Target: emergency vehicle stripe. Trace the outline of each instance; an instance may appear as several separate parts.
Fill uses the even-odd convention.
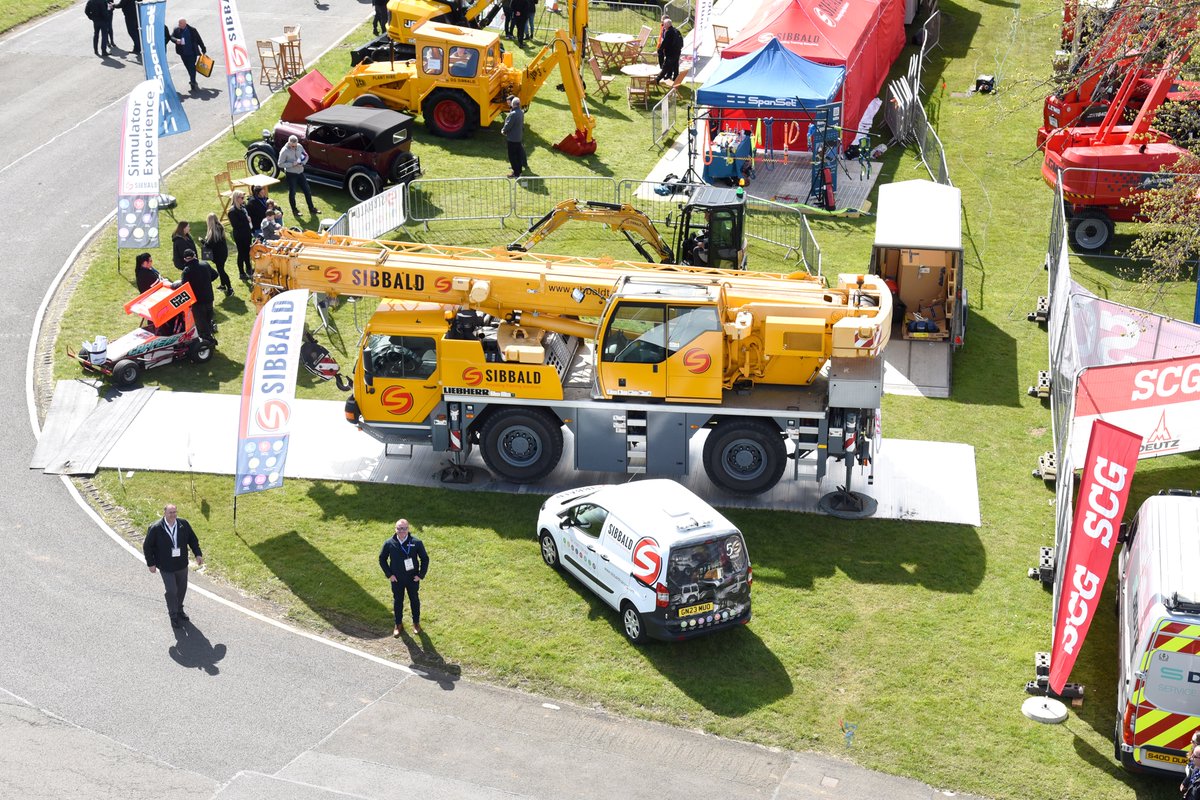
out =
[[[1173,741],[1162,746],[1166,748],[1187,751],[1192,736],[1198,729],[1195,723],[1195,718],[1188,718],[1191,724],[1184,726],[1183,730],[1184,732]]]
[[[1139,713],[1134,726],[1136,743],[1142,745],[1150,743],[1177,725],[1184,719],[1181,715],[1175,715],[1156,709]]]
[[[1200,637],[1200,625],[1191,625],[1186,623],[1174,622],[1170,622],[1163,625],[1160,629],[1160,633],[1165,633],[1193,637]]]
[[[1166,714],[1150,730],[1138,731],[1135,723],[1135,733],[1138,744],[1145,746],[1149,745],[1163,747],[1171,747],[1174,741],[1182,739],[1185,744],[1195,726],[1193,718],[1178,714]]]

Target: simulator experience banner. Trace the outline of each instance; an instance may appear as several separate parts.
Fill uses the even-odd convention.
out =
[[[159,94],[158,83],[153,80],[146,80],[133,89],[126,101],[120,140],[119,167],[117,187],[117,249],[133,249],[154,248],[159,246],[158,216],[158,201],[160,190],[158,123]]]
[[[290,420],[293,410],[297,372],[301,364],[300,356],[309,290],[299,289],[284,292],[274,297],[263,306],[254,323],[248,346],[240,411],[237,450],[235,496],[282,487],[290,433]]]
[[[1139,435],[1099,420],[1092,427],[1091,439],[1083,469],[1067,557],[1062,569],[1061,605],[1057,616],[1050,665],[1049,684],[1052,692],[1061,693],[1074,665],[1095,613],[1115,550],[1142,439]]]
[[[159,135],[163,137],[190,131],[190,124],[170,75],[166,51],[166,37],[169,27],[166,18],[166,0],[141,0],[138,5],[142,49],[146,78],[158,82],[160,96]]]
[[[222,28],[228,94],[231,115],[255,111],[259,106],[254,86],[253,69],[243,36],[235,0],[218,0],[218,13]]]

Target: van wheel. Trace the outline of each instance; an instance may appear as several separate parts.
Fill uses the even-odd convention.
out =
[[[550,567],[556,569],[560,569],[560,562],[556,543],[550,533],[546,531],[542,531],[539,536],[543,561]]]
[[[122,387],[128,387],[137,383],[141,373],[141,369],[135,361],[128,359],[124,359],[117,362],[113,368],[112,375],[113,379],[117,386]]]
[[[634,606],[628,600],[621,605],[622,627],[623,633],[632,644],[642,644],[647,641],[644,623],[640,614]]]
[[[1114,750],[1114,758],[1119,765],[1122,761],[1121,745],[1121,718],[1119,714],[1114,726],[1113,738]]]
[[[543,411],[514,409],[496,411],[483,425],[480,436],[481,452],[487,466],[501,477],[516,483],[530,483],[542,479],[552,471],[560,460],[563,448],[563,436],[560,424]]]
[[[707,475],[713,483],[731,493],[741,495],[757,495],[772,488],[782,476],[787,456],[785,444],[778,429],[773,425],[757,419],[741,419],[722,422],[708,434],[703,450],[703,461]]]

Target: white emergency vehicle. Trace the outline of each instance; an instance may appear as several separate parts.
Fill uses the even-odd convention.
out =
[[[549,498],[539,512],[538,533],[543,560],[553,568],[566,570],[621,614],[622,631],[634,644],[650,639],[679,640],[750,622],[752,569],[745,542],[737,528],[709,504],[673,480],[655,479],[616,485],[593,486],[565,491]]]
[[[1200,495],[1175,490],[1147,498],[1125,533],[1118,563],[1119,672],[1117,687],[1117,716],[1114,735],[1114,756],[1129,770],[1141,772],[1167,772],[1178,776],[1184,773],[1191,736],[1200,728]]]

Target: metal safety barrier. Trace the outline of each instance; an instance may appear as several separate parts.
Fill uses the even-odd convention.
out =
[[[355,238],[377,239],[407,223],[406,210],[407,186],[402,184],[392,186],[370,198],[350,208],[346,215],[347,221],[348,235]]]
[[[671,89],[664,96],[653,108],[650,116],[652,140],[654,145],[659,146],[674,130],[677,120],[678,91]]]
[[[747,196],[745,233],[748,239],[755,240],[781,248],[785,251],[779,260],[785,263],[779,271],[787,271],[786,262],[795,261],[804,267],[807,273],[821,275],[821,258],[820,251],[806,217],[796,208],[769,200]]]
[[[417,179],[408,184],[406,205],[408,222],[425,223],[434,220],[468,220],[491,219],[502,220],[511,215],[513,210],[512,183],[508,178],[494,178],[448,179]]]

